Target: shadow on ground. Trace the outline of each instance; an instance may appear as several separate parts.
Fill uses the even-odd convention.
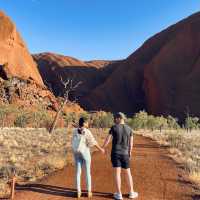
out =
[[[193,200],[200,200],[200,195],[194,195],[192,196]]]
[[[26,185],[16,185],[16,190],[29,191],[46,194],[58,196],[68,197],[72,198],[76,198],[76,190],[72,188],[67,188],[55,186],[50,185],[38,184],[28,184]],[[94,190],[93,195],[97,197],[102,197],[110,199],[114,198],[113,197],[111,193],[107,193],[95,191]],[[83,196],[86,196],[86,191],[83,191]]]

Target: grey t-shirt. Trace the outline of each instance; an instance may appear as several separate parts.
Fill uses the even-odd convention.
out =
[[[113,137],[112,144],[112,154],[116,154],[125,155],[129,154],[130,137],[133,135],[133,131],[132,130],[128,125],[124,124],[117,124],[113,126],[112,126],[109,132]]]

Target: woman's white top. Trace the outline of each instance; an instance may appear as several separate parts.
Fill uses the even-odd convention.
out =
[[[85,145],[89,148],[94,146],[98,143],[97,142],[94,137],[90,130],[86,128],[83,128],[82,132],[84,133],[80,134],[78,131],[78,128],[74,128],[72,134],[73,132],[72,141],[78,136],[78,137],[82,137],[85,139],[82,141],[85,141]]]

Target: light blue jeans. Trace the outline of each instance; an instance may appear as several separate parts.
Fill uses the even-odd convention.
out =
[[[90,192],[91,192],[91,156],[89,148],[84,152],[84,155],[77,153],[74,154],[75,163],[76,167],[76,183],[77,191],[81,192],[81,177],[82,169],[83,165],[85,167],[86,175],[87,190]]]

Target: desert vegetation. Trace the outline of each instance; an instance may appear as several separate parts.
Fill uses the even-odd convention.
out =
[[[186,171],[189,175],[190,179],[200,184],[200,125],[199,118],[187,115],[186,119],[184,124],[180,125],[177,119],[171,116],[166,117],[160,116],[154,117],[156,116],[148,115],[146,112],[142,111],[137,113],[131,118],[127,120],[128,124],[135,129],[137,134],[140,134],[146,137],[149,137],[155,140],[160,144],[169,147],[169,151],[171,156],[178,162],[182,163]]]
[[[48,125],[51,123],[52,119],[52,113],[47,111],[41,107],[41,108],[36,109],[32,109],[21,107],[19,107],[15,105],[7,105],[3,104],[5,105],[0,105],[0,126],[1,128],[6,127],[18,127],[25,128],[23,127],[41,128],[43,127],[48,128]]]
[[[200,184],[200,130],[194,130],[189,133],[185,130],[184,129],[180,129],[178,130],[164,130],[161,132],[157,130],[151,131],[145,130],[147,131],[137,131],[137,133],[142,135],[146,137],[149,137],[155,140],[160,144],[169,147],[169,150],[170,154],[174,160],[183,164],[184,168],[188,173],[191,180],[196,182],[196,183]]]
[[[53,121],[54,116],[44,110],[36,110],[34,113],[29,110],[20,109],[14,106],[0,106],[0,122],[1,126],[0,133],[0,145],[1,149],[0,158],[0,195],[4,197],[10,194],[10,189],[9,182],[15,173],[18,182],[23,183],[33,182],[51,173],[56,170],[61,169],[67,164],[71,164],[72,158],[70,144],[72,127],[76,125],[79,117],[83,116],[90,119],[92,131],[98,140],[100,141],[105,138],[104,129],[110,126],[113,122],[113,117],[111,113],[100,112],[91,114],[86,112],[83,112],[79,114],[71,112],[72,113],[63,113],[62,118],[63,123],[59,123],[53,134],[50,134],[48,130]]]
[[[0,186],[0,190],[1,194],[9,192],[9,188],[8,183],[14,173],[19,181],[24,182],[34,181],[48,174],[57,169],[63,168],[66,163],[66,157],[68,145],[70,137],[66,135],[71,135],[65,130],[56,130],[55,134],[49,134],[46,129],[18,128],[4,128],[0,130],[0,147],[1,145],[0,173],[1,181]]]
[[[72,159],[71,150],[69,143],[71,139],[71,131],[73,127],[77,125],[78,118],[82,116],[88,118],[90,121],[90,125],[95,136],[100,142],[105,138],[108,128],[112,126],[113,122],[113,114],[101,111],[102,112],[84,112],[80,113],[70,112],[62,112],[60,116],[59,122],[53,134],[50,134],[48,131],[54,119],[54,115],[46,111],[42,108],[33,112],[27,109],[22,109],[11,105],[9,106],[0,106],[0,144],[1,148],[0,165],[0,194],[3,196],[8,195],[10,188],[8,183],[14,173],[21,183],[33,182],[51,173],[56,170],[61,169],[67,164],[71,164]],[[134,129],[137,134],[141,134],[147,137],[150,137],[162,145],[168,146],[170,152],[174,159],[184,164],[184,168],[188,173],[191,179],[200,183],[200,130],[199,120],[197,117],[187,116],[184,124],[180,125],[178,119],[171,116],[166,117],[149,115],[146,112],[142,111],[127,119],[127,123]]]
[[[0,145],[1,149],[0,164],[0,196],[4,197],[9,195],[10,191],[10,187],[9,182],[14,174],[15,174],[17,181],[22,184],[25,183],[33,182],[55,171],[63,168],[67,164],[72,164],[72,157],[70,144],[71,138],[71,128],[67,129],[56,129],[54,134],[50,134],[45,128],[4,128],[0,130]],[[97,129],[93,129],[92,131],[97,139],[102,142],[105,135]]]

